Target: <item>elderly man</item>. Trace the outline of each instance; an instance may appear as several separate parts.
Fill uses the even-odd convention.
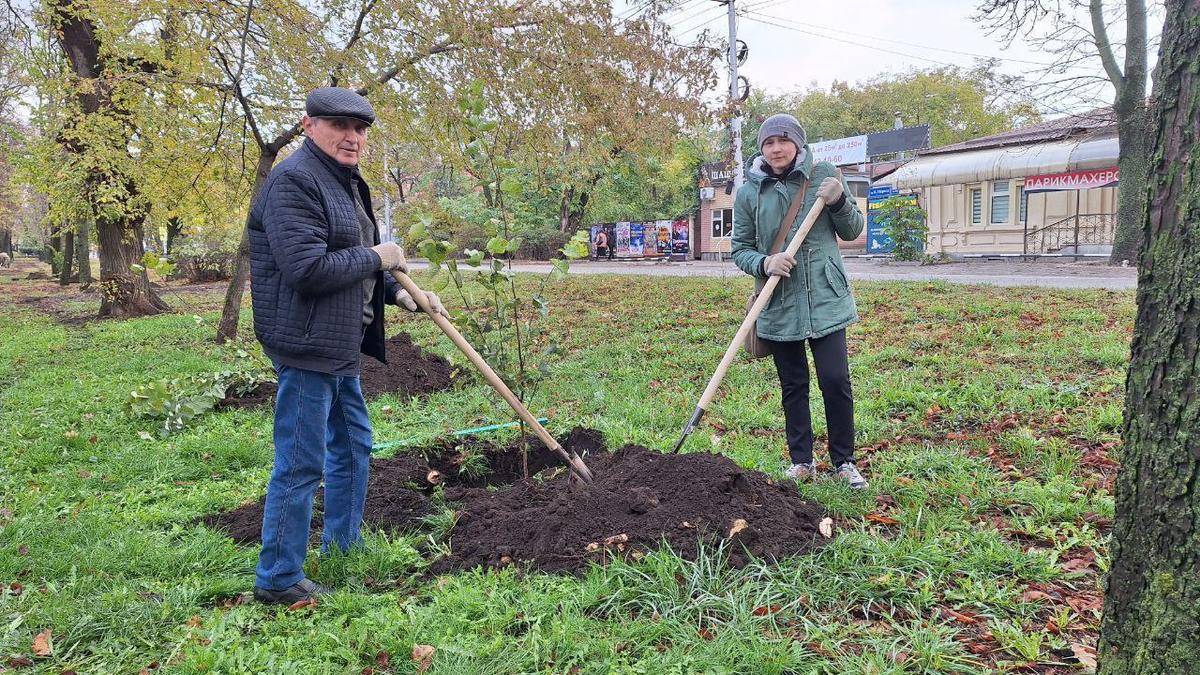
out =
[[[325,475],[323,551],[333,546],[343,551],[359,542],[373,436],[359,380],[361,353],[385,362],[384,302],[417,311],[417,305],[390,273],[408,271],[403,251],[395,242],[380,243],[368,188],[357,169],[375,113],[367,100],[352,90],[327,87],[309,93],[302,123],[306,138],[301,148],[274,168],[249,215],[254,325],[256,335],[275,367],[279,380],[274,427],[275,462],[267,491],[260,556],[256,572],[255,597],[262,602],[291,604],[329,591],[306,578],[304,572],[314,494]],[[427,294],[433,309],[445,313],[436,294]]]

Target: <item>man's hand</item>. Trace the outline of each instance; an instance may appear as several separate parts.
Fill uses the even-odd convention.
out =
[[[833,204],[839,200],[843,194],[843,187],[841,181],[834,177],[826,177],[819,186],[817,192],[817,196],[822,198],[826,204]]]
[[[394,270],[406,273],[409,271],[403,250],[399,245],[394,242],[386,242],[370,248],[380,257],[381,262],[380,269],[386,271],[390,271]]]
[[[431,308],[437,313],[445,317],[449,318],[448,312],[440,299],[434,292],[428,291],[423,291]],[[404,290],[397,295],[397,305],[401,306],[413,312],[418,311],[419,307],[408,291]]]
[[[785,252],[781,252],[766,257],[763,266],[765,273],[769,276],[775,276],[790,277],[790,273],[795,265],[795,260],[794,256]]]

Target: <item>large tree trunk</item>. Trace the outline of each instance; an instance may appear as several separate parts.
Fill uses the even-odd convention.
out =
[[[59,281],[60,285],[68,285],[71,281],[75,252],[75,235],[73,231],[69,229],[63,234],[62,260],[62,264],[59,275]]]
[[[1116,489],[1116,517],[1112,538],[1112,556],[1099,649],[1102,674],[1194,673],[1200,663],[1200,390],[1200,163],[1200,71],[1200,0],[1169,0],[1158,69],[1155,142],[1150,177],[1150,202],[1144,218],[1137,314],[1127,386],[1123,451]]]
[[[248,229],[244,226],[234,263],[229,286],[228,286],[216,339],[219,344],[236,338],[238,330],[242,300],[250,273]],[[292,140],[290,136],[281,144],[279,140],[261,151],[251,198],[251,206],[255,202],[277,158],[279,150]]]
[[[78,277],[81,287],[86,289],[92,282],[90,259],[90,226],[86,219],[78,224],[78,231],[75,236],[75,242],[74,253],[78,270]]]
[[[142,228],[140,222],[131,228],[123,219],[112,223],[100,219],[97,223],[97,237],[100,254],[100,280],[101,302],[99,317],[134,317],[161,313],[170,309],[151,288],[146,273],[134,274],[130,266],[141,263],[144,253]]]
[[[101,306],[98,315],[128,317],[159,313],[170,309],[152,289],[144,272],[136,275],[130,271],[130,266],[141,261],[143,252],[143,213],[137,205],[138,188],[129,177],[122,174],[120,166],[93,167],[87,179],[87,195],[104,194],[108,185],[120,184],[127,196],[122,204],[110,208],[95,221],[100,257]],[[79,88],[75,98],[83,115],[110,116],[121,125],[126,114],[114,100],[111,75],[103,56],[96,29],[85,8],[78,7],[73,0],[54,0],[45,4],[56,25],[59,45],[75,76],[88,84]],[[97,151],[116,154],[128,154],[124,143],[117,147],[89,148],[89,135],[66,130],[61,141],[67,151],[84,156]]]

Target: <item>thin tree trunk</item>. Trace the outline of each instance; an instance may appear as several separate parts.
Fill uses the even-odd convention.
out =
[[[1142,235],[1143,216],[1146,208],[1148,175],[1150,160],[1148,156],[1152,143],[1147,125],[1149,114],[1143,101],[1131,110],[1118,115],[1120,148],[1118,163],[1120,173],[1117,218],[1110,264],[1119,265],[1126,261],[1130,264],[1137,264]]]
[[[74,253],[78,270],[78,277],[81,288],[87,289],[92,282],[90,262],[90,226],[87,220],[82,220],[78,226],[78,231],[75,236]]]
[[[168,220],[167,225],[167,233],[165,245],[165,254],[169,256],[173,255],[179,239],[181,238],[182,226],[178,218],[174,217]]]
[[[1138,307],[1127,386],[1122,458],[1116,488],[1116,517],[1112,537],[1112,556],[1098,653],[1103,674],[1194,673],[1200,661],[1200,491],[1200,287],[1200,154],[1196,150],[1200,135],[1200,30],[1200,0],[1169,0],[1156,83],[1155,138],[1150,176],[1150,201],[1143,220],[1142,263],[1139,270]]]
[[[62,265],[60,270],[59,279],[60,285],[68,285],[71,281],[75,250],[75,235],[73,231],[69,229],[63,234],[62,261]]]
[[[248,228],[244,226],[234,262],[231,278],[225,297],[221,320],[217,331],[216,342],[221,343],[234,339],[237,335],[243,296],[250,274]],[[278,156],[278,149],[287,143],[281,144],[276,143],[261,151],[251,198],[251,206],[255,202]]]

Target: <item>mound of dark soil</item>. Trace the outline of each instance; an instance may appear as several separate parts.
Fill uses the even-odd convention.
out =
[[[431,509],[427,495],[438,485],[453,487],[482,487],[490,485],[506,485],[520,480],[523,474],[519,440],[498,448],[476,437],[444,441],[436,445],[389,458],[372,458],[364,514],[364,526],[393,533],[415,529]],[[265,498],[246,503],[230,511],[206,515],[199,520],[210,528],[224,532],[239,543],[256,544],[260,542]],[[561,443],[581,454],[604,452],[603,435],[596,431],[576,427]],[[538,441],[527,457],[531,476],[547,468],[563,466],[559,457]],[[319,541],[323,520],[321,510],[323,490],[318,489],[310,531],[312,541]],[[464,470],[464,464],[471,455],[481,457],[483,462],[478,473]]]
[[[390,392],[399,396],[418,396],[450,388],[461,374],[444,358],[427,352],[414,344],[407,333],[399,333],[386,341],[388,364],[384,364],[371,357],[363,357],[360,379],[365,398],[374,398]],[[273,400],[276,393],[276,384],[264,383],[245,396],[228,395],[216,405],[218,409],[235,408],[253,408]]]
[[[528,455],[531,480],[523,480],[518,440],[500,448],[475,438],[448,440],[413,454],[372,460],[364,522],[367,527],[392,532],[417,529],[431,509],[429,495],[440,485],[459,516],[450,534],[452,555],[433,564],[436,573],[482,566],[525,564],[543,571],[582,572],[591,562],[604,563],[616,557],[635,558],[665,543],[685,558],[695,558],[698,541],[713,545],[727,540],[730,564],[741,567],[752,557],[774,559],[818,550],[827,541],[818,530],[825,513],[820,505],[802,500],[791,481],[777,483],[761,472],[744,469],[724,456],[706,454],[666,455],[640,446],[628,446],[608,455],[601,433],[577,427],[564,439],[564,446],[583,455],[597,479],[591,486],[570,481],[560,459],[539,443]],[[240,543],[258,543],[264,506],[261,501],[201,519],[206,525],[225,532]],[[319,492],[311,533],[314,543],[320,538]]]
[[[712,545],[728,539],[731,565],[741,567],[753,556],[772,559],[813,551],[827,542],[817,529],[825,513],[820,505],[802,500],[791,481],[776,483],[760,472],[744,469],[724,456],[705,454],[666,455],[640,446],[625,446],[612,455],[587,458],[596,479],[592,485],[568,487],[565,473],[545,482],[523,481],[503,490],[467,489],[448,490],[445,497],[459,503],[459,518],[451,534],[451,556],[434,564],[435,573],[484,565],[496,567],[525,562],[542,571],[583,571],[591,561],[603,562],[613,557],[639,556],[642,551],[659,547],[664,542],[682,557],[695,558],[698,540]]]

